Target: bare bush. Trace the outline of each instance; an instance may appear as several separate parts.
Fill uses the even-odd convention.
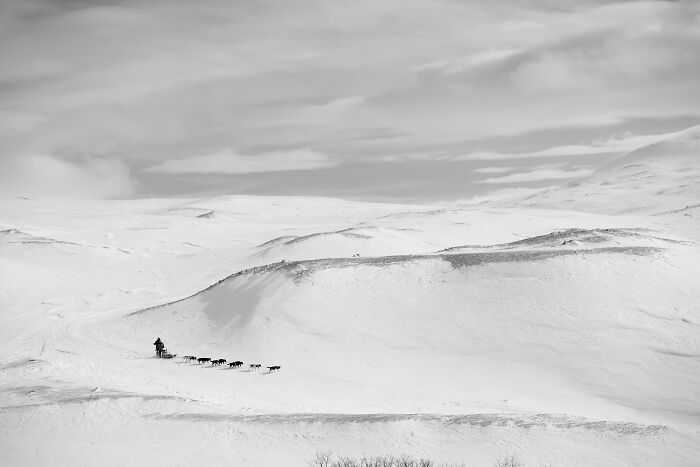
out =
[[[451,463],[436,463],[433,461],[425,458],[417,459],[405,454],[398,456],[377,456],[369,457],[365,455],[361,458],[357,459],[349,456],[334,456],[331,450],[317,453],[315,459],[308,463],[309,467],[467,467],[464,463],[457,464]],[[524,463],[512,455],[496,459],[494,467],[525,467]]]
[[[503,458],[499,458],[494,465],[494,467],[524,467],[524,464],[518,460],[518,459],[511,455],[512,456],[507,456]]]
[[[308,463],[309,467],[330,467],[332,458],[332,451],[325,451],[323,452],[317,452],[314,460]]]
[[[346,456],[342,456],[338,458],[338,461],[333,463],[333,467],[360,467],[360,464],[354,459],[350,457]]]
[[[309,462],[309,467],[465,467],[465,464],[438,464],[428,459],[417,459],[407,455],[395,456],[376,456],[372,457],[364,456],[360,459],[356,459],[348,456],[340,456],[334,457],[330,451],[317,453],[314,461]]]

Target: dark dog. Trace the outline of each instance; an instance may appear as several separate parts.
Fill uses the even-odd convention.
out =
[[[250,364],[249,367],[251,369],[257,369],[261,368],[261,364]]]
[[[235,361],[228,364],[230,368],[235,368],[239,367],[243,365],[243,362],[239,361]]]
[[[212,360],[211,363],[213,365],[221,365],[225,363],[226,363],[226,359],[220,359],[216,360]]]
[[[197,361],[199,363],[205,363],[211,361],[211,358],[198,358]]]
[[[267,367],[269,371],[270,372],[279,371],[281,367],[282,366],[276,365],[278,366],[269,366]]]
[[[184,357],[186,358],[190,361],[194,361],[198,360],[196,356],[190,356],[188,357]]]

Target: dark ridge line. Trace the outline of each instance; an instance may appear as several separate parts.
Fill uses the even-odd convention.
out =
[[[395,213],[388,214],[377,217],[372,218],[371,220],[377,220],[386,219],[394,217],[406,217],[415,215],[419,214],[436,215],[448,212],[460,212],[460,209],[438,209],[418,211],[407,211]],[[369,222],[366,221],[362,223]]]
[[[294,239],[299,238],[299,236],[292,235],[289,235],[285,236],[280,236],[267,241],[261,244],[256,246],[255,248],[264,248],[278,244],[284,244],[288,241]],[[285,240],[285,239],[289,239],[290,240]]]
[[[14,228],[3,230],[0,231],[0,236],[4,236],[12,234],[20,234],[29,237],[25,240],[10,241],[6,243],[27,244],[63,244],[81,246],[87,246],[85,245],[69,241],[59,240],[50,237],[46,237],[30,234],[21,230]]]
[[[48,238],[38,237],[34,240],[18,241],[11,241],[6,243],[11,244],[42,244],[46,245],[57,244],[73,245],[78,246],[86,246],[77,243],[65,241],[56,240]]]
[[[275,263],[248,268],[229,275],[201,290],[192,294],[179,299],[145,308],[129,313],[124,316],[134,316],[152,310],[167,306],[181,302],[199,295],[213,288],[230,279],[247,274],[254,274],[258,272],[267,271],[269,272],[277,269],[281,269],[284,265],[296,264],[298,262],[291,262],[289,263]],[[271,267],[276,264],[278,268]]]
[[[301,236],[283,236],[275,238],[255,247],[258,248],[266,248],[258,254],[266,253],[276,246],[281,245],[291,245],[304,242],[313,238],[322,236],[338,234],[358,238],[370,238],[370,236],[352,232],[355,230],[362,228],[367,229],[373,227],[352,227],[335,231],[331,231],[319,232]],[[285,238],[289,238],[289,240],[284,241]]]
[[[13,233],[25,235],[29,237],[25,240],[16,240],[4,242],[7,244],[23,244],[60,245],[68,245],[77,246],[82,248],[95,249],[106,249],[112,251],[117,251],[131,255],[130,251],[120,248],[116,248],[108,246],[100,246],[55,239],[50,237],[44,237],[31,234],[15,228],[10,228],[12,229],[0,230],[0,238]]]
[[[658,216],[677,213],[692,209],[699,208],[700,204],[695,204],[693,205],[687,205],[683,208],[655,213],[650,216]]]
[[[188,245],[193,246],[198,248],[207,249],[209,249],[201,246],[188,241],[180,241],[179,243]]]
[[[652,247],[605,247],[607,248],[564,250],[507,251],[476,253],[405,255],[383,256],[377,257],[331,258],[271,263],[245,269],[229,275],[201,290],[185,297],[158,305],[148,307],[126,314],[126,317],[138,315],[156,309],[178,303],[197,296],[229,280],[245,275],[266,272],[284,271],[290,273],[297,272],[292,277],[300,278],[303,274],[330,267],[352,267],[362,265],[386,265],[412,261],[425,261],[438,259],[450,263],[453,268],[482,265],[488,263],[518,262],[543,260],[560,256],[587,255],[613,253],[641,255],[647,255],[664,250],[662,248]]]
[[[38,358],[34,358],[28,357],[30,358],[21,358],[10,362],[1,366],[0,367],[0,371],[9,370],[23,367],[27,365],[38,364],[42,364],[47,363],[46,361]]]
[[[283,245],[290,245],[303,242],[308,240],[314,238],[321,236],[339,234],[368,238],[370,237],[358,233],[356,234],[351,231],[359,229],[356,227],[349,227],[351,228],[340,229],[342,230],[333,231],[319,232],[303,236],[298,237],[290,240],[283,243]],[[359,227],[366,229],[371,227]]]
[[[555,240],[578,234],[590,234],[603,235],[612,233],[624,237],[637,237],[641,236],[656,240],[667,241],[665,242],[687,244],[692,243],[679,240],[672,239],[650,235],[644,235],[637,232],[648,231],[648,229],[630,228],[601,228],[593,229],[571,228],[571,229],[556,231],[550,233],[532,237],[528,237],[517,241],[491,245],[463,245],[451,247],[438,251],[437,253],[446,252],[464,248],[476,248],[485,249],[502,248],[523,245],[533,244],[543,240]]]

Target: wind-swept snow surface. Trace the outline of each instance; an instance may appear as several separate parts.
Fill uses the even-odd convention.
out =
[[[213,199],[62,203],[20,199],[0,200],[0,451],[3,465],[306,465],[317,451],[331,450],[342,455],[411,455],[478,466],[492,466],[497,458],[513,454],[528,466],[697,465],[700,454],[700,297],[697,213],[690,208],[697,181],[658,195],[659,186],[683,176],[676,165],[697,169],[692,150],[669,165],[657,161],[658,148],[678,147],[676,142],[633,155],[649,172],[649,185],[626,181],[594,184],[609,215],[541,208],[447,207],[372,204],[314,198],[233,196]],[[558,205],[557,196],[572,196],[591,180],[530,200],[534,204]],[[243,361],[238,368],[193,363],[178,358],[185,355]],[[176,359],[155,359],[152,342],[160,336]],[[593,177],[622,177],[630,160]],[[635,195],[630,203],[619,190]]]
[[[137,343],[146,340],[155,331],[195,354],[284,364],[283,380],[290,372],[299,377],[285,382],[283,405],[290,404],[296,411],[351,412],[460,412],[480,407],[499,412],[511,407],[535,413],[570,413],[597,418],[616,414],[619,419],[667,423],[694,420],[695,389],[680,391],[678,375],[668,374],[671,359],[687,376],[695,365],[693,304],[700,296],[692,287],[694,279],[669,264],[669,257],[693,255],[688,248],[671,251],[647,246],[503,252],[324,260],[277,264],[244,271],[190,298],[165,306],[139,311],[110,326],[117,340],[119,335],[138,336]],[[245,385],[260,398],[280,399],[249,378],[236,384]],[[322,397],[323,379],[334,380],[334,394]],[[357,397],[356,391],[376,391],[373,385],[385,389],[373,397]],[[668,296],[674,296],[675,310],[665,308]],[[690,355],[677,363],[670,354]],[[644,372],[636,373],[644,361]]]

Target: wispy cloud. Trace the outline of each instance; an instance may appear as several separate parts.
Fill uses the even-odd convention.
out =
[[[584,145],[569,145],[553,147],[538,151],[515,153],[475,152],[464,155],[454,156],[448,157],[453,160],[510,160],[536,158],[570,156],[582,156],[604,154],[620,154],[632,151],[641,147],[656,143],[679,135],[683,131],[654,135],[636,135],[619,138],[613,138],[602,141],[594,141],[593,143]]]
[[[10,165],[5,166],[11,170],[0,171],[0,194],[11,195],[105,198],[126,197],[132,195],[136,187],[136,183],[130,173],[129,167],[122,161],[118,159],[88,158],[74,161],[69,161],[43,154],[33,154],[12,160]]]
[[[480,66],[488,65],[500,62],[521,52],[521,49],[514,49],[509,48],[505,49],[500,49],[480,51],[461,58],[447,59],[434,61],[421,65],[414,70],[420,74],[433,74],[438,73],[447,75],[461,73]]]
[[[505,173],[511,171],[516,170],[512,167],[483,167],[475,169],[475,173],[492,174]]]
[[[323,154],[309,149],[281,152],[266,153],[255,155],[242,155],[230,149],[226,149],[209,154],[169,160],[144,170],[148,172],[157,172],[175,174],[182,173],[197,174],[236,174],[306,170],[333,167],[336,163]]]
[[[537,182],[547,180],[554,180],[569,179],[581,177],[591,174],[593,169],[562,170],[564,169],[540,169],[536,170],[516,173],[501,177],[491,178],[479,181],[476,183],[497,184],[511,184]]]
[[[138,179],[142,167],[151,167],[149,174],[183,171],[190,173],[256,173],[275,169],[291,174],[294,170],[413,158],[446,162],[440,155],[454,153],[453,160],[478,161],[616,153],[633,148],[635,133],[616,142],[605,129],[587,139],[562,139],[515,148],[497,145],[505,135],[526,135],[545,129],[583,127],[624,126],[625,118],[695,114],[700,107],[700,33],[700,2],[569,0],[519,0],[467,1],[404,0],[333,2],[314,0],[255,2],[216,0],[185,2],[117,0],[84,1],[4,0],[0,8],[0,171],[28,177],[19,160],[37,153],[101,179],[85,160],[120,161]],[[455,143],[490,139],[495,143],[483,148]],[[287,148],[314,148],[319,154],[302,156]],[[236,148],[230,151],[211,154],[212,148]]]
[[[324,119],[335,118],[347,110],[358,105],[364,101],[364,98],[360,96],[353,96],[349,97],[337,98],[326,103],[305,107],[299,111],[302,117],[315,119]]]

